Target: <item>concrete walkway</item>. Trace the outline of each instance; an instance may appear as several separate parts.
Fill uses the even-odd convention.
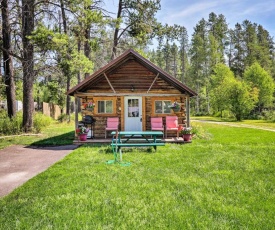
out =
[[[76,148],[79,146],[75,145],[60,146],[50,147],[42,147],[24,146],[14,145],[1,150],[0,151],[0,197],[6,196],[12,191],[33,177],[42,172],[58,161],[62,159]]]

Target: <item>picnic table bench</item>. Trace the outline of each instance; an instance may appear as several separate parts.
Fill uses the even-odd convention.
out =
[[[122,162],[122,155],[121,148],[124,147],[154,147],[155,151],[157,148],[157,146],[163,146],[166,144],[163,142],[161,142],[161,139],[157,139],[158,136],[163,136],[163,132],[159,131],[123,131],[117,132],[119,131],[114,131],[111,133],[113,136],[112,142],[111,144],[115,158],[114,162],[115,161],[118,162],[117,156],[118,150],[120,154],[120,162]]]

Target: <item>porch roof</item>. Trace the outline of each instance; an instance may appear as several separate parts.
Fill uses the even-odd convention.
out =
[[[154,64],[133,50],[129,49],[121,55],[91,75],[80,83],[74,87],[67,91],[67,95],[74,96],[74,94],[84,93],[94,85],[99,83],[108,73],[112,71],[130,59],[134,59],[145,67],[149,70],[156,74],[157,76],[165,81],[171,85],[182,93],[187,93],[190,97],[198,95],[197,93],[182,83],[174,77],[170,75]],[[114,94],[115,96],[115,91]]]

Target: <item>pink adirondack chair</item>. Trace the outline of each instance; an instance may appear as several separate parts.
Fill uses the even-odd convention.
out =
[[[164,129],[162,117],[151,117],[151,130],[154,131],[162,131],[164,132]],[[164,133],[163,135],[164,138]]]
[[[107,132],[110,131],[118,131],[119,119],[118,117],[108,117],[107,120],[107,124],[105,128],[105,140],[107,137]]]
[[[176,116],[166,116],[166,124],[165,129],[166,139],[167,137],[167,131],[176,131],[177,133],[177,139],[179,136],[178,121],[178,117]]]

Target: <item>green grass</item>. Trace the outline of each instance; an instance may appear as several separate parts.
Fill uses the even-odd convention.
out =
[[[61,145],[72,144],[72,143],[74,139],[74,124],[72,123],[62,123],[54,122],[54,123],[44,129],[43,129],[41,133],[36,135],[34,134],[27,136],[12,136],[6,137],[4,138],[0,136],[0,149],[2,149],[10,145],[34,145],[38,146],[57,145]]]
[[[132,163],[130,167],[125,167],[117,165],[106,165],[106,161],[113,158],[110,147],[106,146],[83,146],[77,149],[61,161],[23,185],[5,198],[0,199],[0,229],[275,229],[275,133],[271,132],[252,129],[231,127],[212,124],[200,124],[212,135],[210,140],[193,140],[193,144],[178,145],[174,144],[158,147],[158,151],[124,150],[123,159]]]
[[[225,119],[218,117],[203,116],[200,116],[196,117],[192,117],[191,121],[192,120],[201,120],[210,121],[227,123],[239,125],[240,126],[245,125],[249,125],[253,127],[253,126],[257,127],[268,128],[274,128],[275,130],[275,122],[263,120],[245,120],[238,122],[235,120],[229,119]]]

